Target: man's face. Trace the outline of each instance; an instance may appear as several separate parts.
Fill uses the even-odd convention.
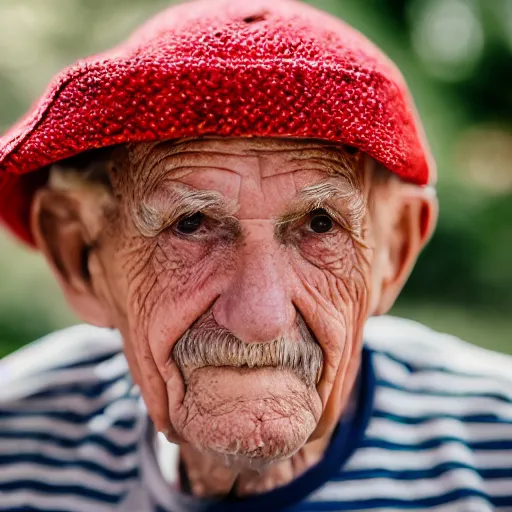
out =
[[[359,366],[363,325],[367,317],[379,309],[385,277],[390,273],[385,240],[392,236],[393,222],[387,227],[382,215],[376,216],[372,175],[365,167],[366,160],[317,142],[258,139],[208,139],[178,143],[140,144],[119,153],[111,174],[118,205],[96,242],[89,263],[92,285],[111,322],[123,335],[128,363],[156,425],[179,442],[188,442],[197,449],[222,455],[225,462],[251,468],[292,455],[310,439],[331,432],[348,400]]]

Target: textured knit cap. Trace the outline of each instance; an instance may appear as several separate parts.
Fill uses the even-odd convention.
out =
[[[389,59],[362,35],[339,20],[295,0],[201,0],[170,7],[145,24],[124,43],[110,51],[78,62],[57,76],[43,96],[20,122],[0,138],[0,218],[20,239],[33,244],[28,221],[33,192],[46,181],[48,165],[86,150],[122,143],[209,135],[226,136],[264,136],[316,138],[352,146],[368,154],[405,180],[421,185],[435,181],[435,167],[403,77]]]

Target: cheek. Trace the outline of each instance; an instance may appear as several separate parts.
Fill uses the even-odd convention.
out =
[[[357,309],[365,304],[369,288],[371,276],[371,268],[368,250],[357,244],[346,232],[340,231],[322,237],[313,236],[301,240],[297,247],[299,267],[299,274],[303,282],[307,282],[316,292],[316,297],[327,309],[334,310],[344,316],[350,309]]]
[[[127,294],[127,307],[130,330],[135,333],[138,339],[147,340],[156,363],[160,371],[165,374],[168,360],[175,342],[213,303],[233,266],[233,252],[227,247],[212,243],[193,243],[164,236],[151,242],[151,249],[144,251],[145,256],[131,273],[133,278],[129,284]]]
[[[294,250],[293,262],[298,282],[297,307],[302,312],[324,351],[324,369],[318,389],[324,408],[324,420],[319,423],[328,423],[327,428],[332,428],[331,423],[338,420],[343,395],[351,386],[351,374],[352,362],[360,349],[362,338],[362,329],[367,315],[371,274],[371,251],[359,246],[345,232],[337,235],[320,239],[310,238],[299,243]],[[333,414],[333,407],[337,409],[338,415]]]

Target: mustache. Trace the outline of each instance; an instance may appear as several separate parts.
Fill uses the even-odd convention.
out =
[[[185,378],[193,370],[208,366],[219,367],[228,366],[233,367],[262,368],[267,367],[293,370],[308,386],[316,385],[320,379],[323,367],[323,351],[316,341],[302,316],[298,314],[295,327],[292,332],[269,342],[253,343],[245,343],[228,330],[218,325],[210,311],[197,320],[174,345],[172,353],[172,358]]]

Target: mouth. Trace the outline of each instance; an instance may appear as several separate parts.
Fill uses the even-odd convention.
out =
[[[208,368],[213,368],[221,370],[228,370],[238,375],[250,375],[254,373],[258,370],[266,370],[287,371],[291,370],[288,364],[276,366],[267,365],[260,362],[249,363],[238,362],[234,364],[207,364],[195,366],[189,365],[185,365],[180,368],[185,384],[187,385],[195,371]],[[317,368],[314,378],[311,376],[306,376],[301,372],[292,369],[293,373],[302,380],[303,380],[308,387],[315,386],[320,381],[323,368],[323,364]]]
[[[243,350],[237,350],[232,346],[233,352],[229,354],[211,354],[207,357],[200,357],[195,361],[185,360],[179,352],[175,350],[173,357],[187,385],[194,371],[206,368],[216,368],[222,370],[231,370],[241,375],[246,375],[256,370],[261,369],[284,371],[290,370],[309,387],[314,386],[320,381],[323,369],[323,352],[320,358],[318,352],[309,351],[304,354],[294,350],[290,351],[282,347],[263,343],[246,345]],[[319,352],[322,349],[317,345]]]
[[[309,327],[303,319],[299,317],[295,331],[290,334],[268,342],[258,343],[248,343],[244,342],[225,329],[220,327],[213,319],[213,315],[209,314],[191,327],[178,341],[173,348],[172,359],[180,371],[186,384],[190,379],[191,374],[196,370],[204,368],[226,368],[237,369],[245,372],[258,369],[290,370],[298,376],[309,388],[318,384],[322,377],[324,357],[323,350]]]

